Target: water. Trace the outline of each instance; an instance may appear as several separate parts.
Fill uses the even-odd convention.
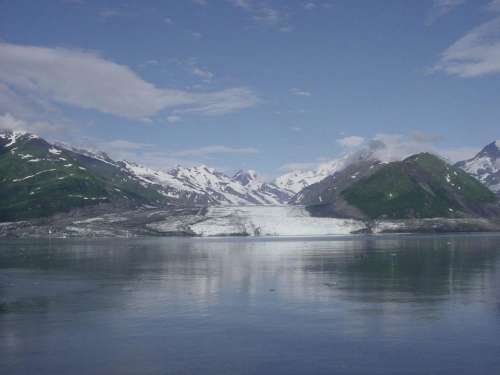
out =
[[[398,236],[256,240],[248,239],[200,239],[178,238],[129,240],[61,241],[0,241],[0,373],[6,374],[320,374],[496,374],[500,368],[500,235],[460,235],[456,236]]]

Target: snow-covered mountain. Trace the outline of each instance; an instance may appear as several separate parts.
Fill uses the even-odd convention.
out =
[[[291,198],[292,194],[274,185],[260,181],[254,171],[239,171],[232,177],[204,165],[189,167],[179,167],[166,171],[161,171],[148,168],[132,162],[124,161],[122,166],[146,183],[158,185],[162,189],[166,189],[166,193],[173,195],[185,194],[193,196],[193,203],[206,204],[236,204],[240,205],[251,204],[284,204]]]
[[[493,191],[500,195],[500,140],[489,144],[484,148],[474,157],[470,159],[457,163],[457,166],[461,168],[478,179],[480,181],[487,186]]]
[[[357,150],[351,153],[346,154],[338,158],[319,164],[318,167],[312,170],[295,170],[278,177],[274,180],[274,184],[283,190],[287,190],[297,194],[305,188],[317,183],[334,174],[343,170],[350,165],[358,162],[365,161],[387,162],[392,160],[385,158],[381,158],[377,148],[364,148],[366,149]]]
[[[281,188],[272,183],[267,183],[260,180],[254,170],[240,170],[232,177],[205,165],[189,167],[178,166],[172,169],[161,170],[152,168],[127,160],[117,162],[112,160],[105,152],[85,149],[80,149],[58,142],[58,146],[95,159],[118,166],[134,177],[140,180],[144,186],[153,186],[164,196],[178,200],[182,203],[189,204],[214,205],[245,205],[250,204],[254,205],[285,204],[295,193]]]
[[[316,169],[310,170],[295,170],[278,177],[274,180],[274,184],[280,188],[291,192],[295,194],[299,192],[306,187],[319,182],[325,178],[343,169],[346,165],[348,158],[349,157],[346,156],[336,159],[320,164]]]

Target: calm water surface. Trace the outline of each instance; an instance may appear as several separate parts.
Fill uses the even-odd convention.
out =
[[[500,374],[500,235],[440,236],[359,237],[303,239],[198,239],[180,238],[125,240],[0,241],[0,374],[215,374]]]

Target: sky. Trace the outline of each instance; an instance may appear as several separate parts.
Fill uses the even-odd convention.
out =
[[[436,150],[454,161],[470,157],[482,147],[500,137],[500,0],[180,0],[111,1],[107,0],[0,0],[0,127],[28,130],[53,140],[107,151],[111,156],[165,169],[177,165],[207,164],[230,174],[241,168],[255,170],[269,179],[294,168],[308,168],[364,145],[371,139],[383,139],[401,148]]]

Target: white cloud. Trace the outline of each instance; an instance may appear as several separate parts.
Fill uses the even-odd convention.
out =
[[[438,18],[442,17],[456,9],[458,7],[464,4],[467,0],[434,0],[433,5],[428,15],[427,20],[427,24],[429,25],[435,22]]]
[[[169,25],[173,24],[174,23],[173,19],[169,17],[165,17],[164,19],[164,23],[168,24]]]
[[[307,10],[315,10],[313,9],[317,8],[317,4],[313,2],[308,2],[303,5],[303,7]]]
[[[140,119],[150,117],[166,109],[178,109],[189,112],[214,115],[236,111],[256,105],[259,99],[248,87],[233,88],[212,92],[194,92],[158,87],[142,79],[128,67],[105,59],[95,53],[84,51],[61,48],[48,48],[0,43],[0,83],[12,88],[28,97],[51,103],[61,103],[134,119]]]
[[[341,145],[345,147],[355,147],[359,146],[364,143],[365,139],[363,137],[357,136],[349,136],[337,140],[337,142]]]
[[[73,4],[80,5],[84,4],[84,0],[61,0],[62,3],[69,4]]]
[[[488,9],[491,11],[495,12],[499,12],[500,10],[500,0],[492,0],[488,5]]]
[[[287,17],[284,13],[277,9],[269,5],[269,2],[260,0],[227,0],[234,6],[240,8],[246,11],[252,15],[253,19],[259,22],[266,24],[270,26],[274,26],[279,25],[284,23]],[[282,25],[281,29],[287,26]]]
[[[471,158],[475,156],[480,150],[474,147],[459,147],[457,148],[450,148],[444,149],[439,151],[441,155],[447,159],[452,162],[456,162],[466,160]]]
[[[142,149],[151,147],[151,145],[149,144],[141,143],[137,142],[133,142],[121,139],[116,139],[105,144],[106,148],[110,148],[114,150],[142,150]]]
[[[121,11],[114,9],[108,9],[99,12],[99,17],[103,20],[105,21],[112,18],[118,17],[122,15],[123,15]]]
[[[290,94],[297,96],[304,96],[308,97],[313,95],[308,91],[297,88],[293,88],[291,89],[290,90]]]
[[[212,80],[214,76],[215,75],[211,72],[205,69],[199,67],[195,65],[192,65],[191,68],[191,73],[196,76],[201,78],[205,81],[208,82]]]
[[[167,121],[172,124],[175,123],[179,122],[181,119],[181,117],[176,115],[171,115],[167,117]]]
[[[23,131],[29,132],[37,134],[46,133],[60,133],[65,130],[65,126],[58,124],[51,123],[43,121],[28,121],[18,118],[14,116],[10,113],[0,114],[0,129],[14,130]]]
[[[422,143],[436,143],[444,139],[443,135],[432,133],[428,133],[420,131],[415,131],[411,136],[412,139],[417,142]]]
[[[278,169],[281,171],[287,172],[299,170],[299,171],[310,170],[317,168],[320,163],[320,161],[316,161],[318,162],[300,162],[288,163],[283,165]]]
[[[214,154],[255,154],[259,153],[259,150],[255,148],[236,148],[220,145],[211,145],[211,146],[182,150],[173,153],[174,156],[184,157],[185,156],[204,156]]]
[[[23,121],[16,118],[9,113],[4,113],[6,114],[0,115],[0,129],[17,130],[26,130],[26,123]]]
[[[401,160],[411,155],[423,152],[429,152],[443,157],[447,159],[451,162],[455,162],[469,158],[475,155],[479,150],[478,148],[470,147],[446,148],[448,147],[438,147],[434,144],[443,138],[440,137],[433,139],[425,137],[422,139],[413,135],[409,137],[399,134],[378,134],[369,142],[368,146],[379,160],[387,162]]]
[[[474,29],[453,44],[442,53],[440,59],[433,69],[433,71],[442,71],[450,75],[455,75],[463,78],[484,76],[490,74],[500,73],[500,16],[494,19],[485,23]]]
[[[363,147],[346,153],[348,162],[359,160],[360,155],[371,155],[375,158],[383,162],[390,162],[402,160],[412,155],[423,152],[429,152],[442,157],[453,163],[471,158],[478,153],[480,149],[475,147],[436,147],[437,137],[433,138],[429,134],[429,137],[415,137],[415,134],[408,136],[400,134],[378,134],[374,137],[365,141]],[[278,170],[287,172],[299,170],[304,171],[316,169],[323,163],[333,160],[333,158],[329,159],[322,158],[311,162],[295,162],[282,165]],[[426,133],[416,133],[421,135]],[[355,138],[363,138],[359,137],[352,137]]]
[[[424,152],[434,152],[433,146],[425,142],[423,143],[399,134],[378,134],[368,142],[368,148],[372,151],[374,156],[381,161],[388,162],[400,160],[417,153]]]
[[[177,113],[200,113],[208,115],[215,115],[224,114],[237,111],[238,110],[255,106],[259,101],[257,97],[247,88],[236,88],[232,89],[226,89],[222,91],[214,92],[207,94],[198,94],[198,101],[196,106],[192,105],[182,109],[176,110]]]

